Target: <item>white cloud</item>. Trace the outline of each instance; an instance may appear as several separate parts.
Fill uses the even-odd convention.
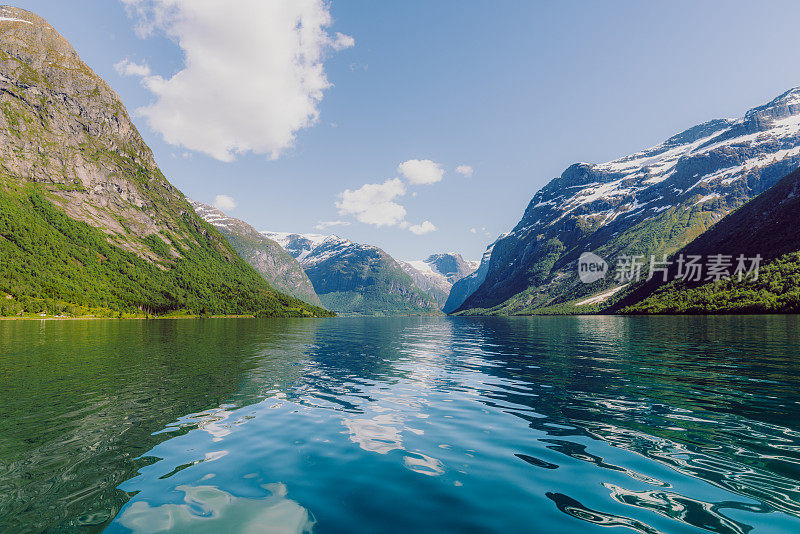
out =
[[[337,220],[335,221],[320,221],[314,228],[318,230],[325,230],[332,227],[341,226],[350,226],[351,223],[346,221]]]
[[[339,51],[355,46],[355,41],[353,37],[348,35],[343,34],[339,32],[336,32],[335,37],[332,41],[331,44],[334,50]]]
[[[356,190],[346,190],[338,195],[340,200],[335,203],[340,215],[354,215],[358,221],[379,226],[393,226],[399,224],[404,220],[406,213],[405,207],[393,201],[406,193],[405,186],[400,179],[395,178],[386,181],[382,184],[366,184]]]
[[[437,227],[427,220],[426,220],[420,224],[408,226],[409,231],[417,235],[422,235],[430,233],[437,230]]]
[[[224,212],[231,211],[237,207],[237,203],[234,198],[228,195],[216,195],[213,205],[216,208]]]
[[[116,63],[114,67],[117,73],[121,76],[134,76],[145,77],[150,76],[151,72],[150,67],[145,63],[136,63],[128,59],[124,59]]]
[[[160,31],[181,46],[185,60],[181,70],[167,78],[149,73],[145,66],[123,61],[118,68],[122,73],[141,76],[143,85],[155,96],[154,102],[137,110],[153,130],[161,134],[167,142],[192,150],[203,152],[223,161],[232,161],[237,155],[249,152],[277,157],[293,144],[297,132],[316,123],[324,90],[330,87],[323,65],[326,54],[353,46],[354,38],[338,33],[331,35],[327,30],[332,21],[327,0],[233,0],[226,2],[214,0],[122,0],[131,15],[137,19],[137,31],[144,37]]]
[[[427,184],[432,184],[442,180],[444,172],[440,165],[430,160],[418,160],[414,159],[403,162],[398,167],[398,172],[407,179],[410,184],[420,185]]]
[[[470,177],[474,174],[474,170],[471,166],[467,165],[459,165],[456,169],[456,173],[460,174],[465,177]]]

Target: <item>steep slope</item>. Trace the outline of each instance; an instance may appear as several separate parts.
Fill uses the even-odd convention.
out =
[[[116,93],[82,61],[72,46],[42,18],[20,8],[0,7],[0,205],[0,289],[7,295],[3,308],[9,314],[41,311],[83,313],[167,313],[181,310],[193,313],[277,315],[308,315],[328,313],[276,292],[242,260],[219,233],[197,216],[182,194],[164,178]]]
[[[316,306],[323,306],[310,280],[297,260],[282,248],[279,244],[263,235],[244,221],[228,216],[221,210],[197,201],[190,201],[195,210],[203,219],[217,228],[244,260],[263,276],[270,285],[277,290]]]
[[[484,281],[487,275],[492,251],[495,243],[492,243],[484,253],[477,269],[470,274],[456,281],[450,289],[447,299],[442,309],[444,313],[451,313],[457,310],[463,304],[465,300],[479,288]]]
[[[434,300],[415,286],[411,278],[394,259],[378,247],[354,243],[336,236],[323,236],[315,234],[297,234],[274,232],[262,232],[265,236],[278,242],[285,250],[299,261],[309,277],[324,306],[340,314],[353,315],[425,315],[438,314],[439,310]]]
[[[404,271],[409,274],[417,287],[432,297],[440,308],[444,306],[454,283],[475,271],[478,266],[477,262],[464,260],[460,254],[452,253],[432,254],[424,260],[399,261]]]
[[[698,282],[679,279],[676,257],[671,258],[672,263],[667,276],[668,283],[663,283],[663,275],[654,276],[651,281],[644,281],[608,310],[613,311],[622,308],[624,313],[795,313],[800,312],[800,230],[797,225],[800,220],[800,171],[794,171],[768,190],[727,216],[678,252],[685,257],[700,256],[704,259],[721,254],[725,256],[730,280],[706,281],[709,273],[705,273]],[[754,276],[740,278],[735,272],[741,254],[745,259],[745,269],[751,269],[752,258],[760,255],[762,263],[756,280]]]
[[[458,309],[472,313],[533,313],[543,307],[572,301],[615,287],[610,277],[589,285],[580,283],[576,275],[576,260],[582,252],[593,251],[614,265],[621,255],[671,254],[696,237],[729,212],[770,187],[800,164],[800,88],[794,88],[765,105],[750,110],[740,119],[718,119],[693,127],[650,149],[603,164],[577,163],[536,193],[517,226],[495,244],[484,281]]]

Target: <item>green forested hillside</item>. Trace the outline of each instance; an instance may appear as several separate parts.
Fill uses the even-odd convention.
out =
[[[362,247],[357,254],[349,254],[342,257],[335,257],[306,269],[325,307],[347,315],[393,316],[400,315],[434,315],[441,314],[432,298],[414,286],[411,277],[387,254],[381,250],[373,247]]]
[[[0,288],[7,296],[0,301],[0,313],[7,316],[26,312],[116,314],[142,313],[163,314],[179,311],[195,314],[247,314],[277,316],[325,316],[327,312],[272,290],[259,275],[240,259],[223,240],[212,240],[208,234],[215,232],[207,223],[189,220],[183,229],[195,239],[196,243],[181,242],[174,236],[165,236],[181,249],[182,258],[173,258],[163,240],[154,234],[145,240],[162,262],[152,262],[111,244],[101,231],[66,215],[49,200],[46,191],[34,184],[19,185],[0,179]]]
[[[677,281],[667,284],[643,300],[622,310],[623,314],[709,314],[724,313],[737,314],[760,313],[800,313],[800,253],[794,252],[772,261],[761,269],[757,280],[743,283],[736,280],[724,280],[695,287],[689,287]]]
[[[742,254],[749,259],[759,255],[763,259],[757,278],[739,280],[737,275],[728,280],[691,282],[678,280],[675,263],[671,268],[668,279],[673,281],[664,285],[658,277],[634,286],[606,310],[630,313],[792,313],[800,311],[800,232],[797,225],[800,220],[800,170],[788,174],[774,186],[724,218],[677,253],[682,255],[707,257],[720,254],[735,258]]]
[[[227,215],[218,209],[198,201],[190,201],[197,214],[214,227],[223,235],[244,261],[252,267],[275,289],[315,306],[323,306],[310,280],[297,260],[282,248],[280,244],[268,238],[244,221]]]

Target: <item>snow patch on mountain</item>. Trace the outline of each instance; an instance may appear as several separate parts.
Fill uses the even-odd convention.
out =
[[[416,286],[430,295],[439,304],[440,308],[444,306],[448,298],[454,283],[477,270],[478,262],[464,260],[460,254],[454,253],[432,254],[424,260],[416,260],[400,261],[402,268],[412,277]]]

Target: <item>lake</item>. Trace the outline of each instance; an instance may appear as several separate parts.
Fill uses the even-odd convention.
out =
[[[751,317],[342,318],[323,320],[246,320],[0,321],[0,532],[267,532],[272,533],[583,532],[656,532],[779,533],[800,532],[800,319],[794,315]]]

